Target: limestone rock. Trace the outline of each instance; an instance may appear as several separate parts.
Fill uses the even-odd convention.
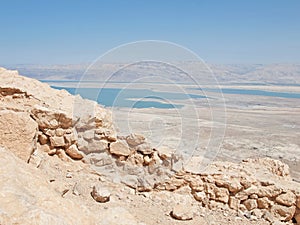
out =
[[[296,201],[296,197],[295,194],[290,191],[287,191],[289,192],[280,195],[276,197],[276,202],[282,205],[286,206],[290,206],[294,205]]]
[[[296,209],[296,207],[294,206],[289,207],[280,205],[273,205],[271,209],[271,212],[274,216],[282,221],[288,221],[292,219],[295,213]]]
[[[129,156],[130,152],[130,151],[129,147],[125,141],[121,140],[119,140],[119,141],[111,143],[110,146],[110,153],[113,154],[120,156]]]
[[[38,141],[39,141],[41,145],[47,144],[48,142],[48,137],[44,134],[41,132],[39,132],[38,137]]]
[[[0,111],[0,146],[6,147],[9,150],[24,161],[28,161],[31,155],[36,147],[36,138],[38,125],[30,116],[27,112],[17,112],[6,110],[2,110],[4,111]]]
[[[178,204],[174,206],[173,209],[170,214],[174,219],[186,221],[187,220],[192,220],[193,218],[193,213],[191,209],[185,205]]]
[[[243,202],[243,203],[246,207],[248,211],[250,211],[257,208],[257,201],[254,199],[248,199]]]
[[[38,224],[72,224],[76,225],[87,224],[97,224],[98,221],[93,213],[89,212],[86,206],[77,202],[61,198],[49,183],[47,177],[45,174],[18,158],[12,153],[0,147],[0,191],[3,196],[6,196],[0,198],[0,224],[21,224],[25,225]],[[7,218],[3,221],[3,217],[5,214]]]
[[[270,204],[270,200],[266,197],[262,197],[264,198],[258,198],[257,200],[258,208],[261,209],[265,209],[269,208]]]
[[[153,153],[153,149],[151,147],[149,143],[144,143],[139,145],[136,147],[136,149],[137,151],[143,153],[141,154],[147,155]]]
[[[196,200],[204,203],[205,205],[207,202],[207,197],[205,193],[206,192],[201,191],[199,192],[194,192],[193,195]]]
[[[87,156],[88,160],[89,158],[90,163],[98,167],[101,167],[113,164],[113,160],[111,156],[104,152],[102,153],[92,153],[88,155]]]
[[[65,142],[64,137],[60,136],[61,137],[57,136],[53,136],[55,137],[50,137],[50,143],[52,147],[63,147],[65,146]]]
[[[73,159],[74,159],[78,160],[83,158],[83,153],[80,152],[75,144],[72,145],[68,148],[66,150],[67,155],[71,157]]]
[[[126,137],[126,140],[129,146],[135,147],[136,146],[144,143],[145,142],[145,138],[144,136],[139,134],[135,134],[133,133]]]
[[[43,106],[35,105],[33,109],[31,110],[31,114],[32,116],[38,124],[40,129],[56,129],[60,127],[66,129],[72,127],[75,121],[73,121],[72,115],[67,115],[66,111],[58,110],[52,110]]]
[[[218,201],[225,203],[228,203],[229,197],[229,193],[228,189],[224,188],[219,188],[215,189],[215,200]]]
[[[229,197],[229,202],[228,203],[230,208],[236,210],[240,209],[239,208],[240,200],[232,196]]]
[[[108,148],[108,143],[106,141],[100,140],[93,140],[92,142],[88,142],[82,138],[79,138],[78,141],[78,149],[86,154],[94,153],[98,153],[105,152]]]
[[[93,185],[93,189],[91,193],[92,197],[98,202],[103,203],[108,202],[110,199],[110,195],[111,195],[109,191],[105,188],[99,185],[95,185],[94,187]]]
[[[158,151],[158,154],[160,158],[164,160],[171,159],[173,154],[177,151],[176,150],[168,147],[166,146],[162,146],[160,147],[159,147],[157,151]]]

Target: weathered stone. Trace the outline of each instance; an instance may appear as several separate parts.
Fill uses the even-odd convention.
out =
[[[271,208],[271,212],[274,216],[282,221],[288,221],[292,219],[295,213],[296,209],[296,207],[294,206],[289,207],[280,205],[273,205]]]
[[[205,183],[204,185],[204,189],[206,193],[210,199],[215,199],[215,191],[217,188],[214,184],[210,183]]]
[[[0,111],[0,146],[6,147],[10,151],[23,160],[27,162],[29,160],[30,156],[34,150],[36,145],[36,138],[38,125],[30,116],[27,112],[16,112],[5,110]]]
[[[195,191],[203,191],[204,189],[203,182],[200,177],[196,177],[198,178],[194,178],[189,181],[189,185],[192,190]]]
[[[41,132],[39,132],[38,136],[38,140],[41,145],[47,144],[48,142],[48,137],[44,134]]]
[[[119,141],[111,143],[110,146],[110,153],[113,154],[121,156],[128,156],[130,153],[130,151],[129,147],[125,141],[121,140],[119,140]]]
[[[262,218],[263,214],[262,210],[255,208],[257,209],[253,209],[252,212],[252,214],[258,218],[258,219]]]
[[[55,131],[56,136],[61,137],[65,134],[65,130],[61,128],[57,128]]]
[[[66,150],[67,155],[71,157],[73,159],[74,159],[78,160],[83,158],[83,156],[82,152],[80,152],[75,144],[72,145],[68,148]]]
[[[166,146],[162,146],[157,149],[157,150],[159,157],[163,160],[171,159],[173,154],[174,154],[176,150]]]
[[[180,205],[178,204],[174,206],[173,209],[170,214],[174,219],[181,220],[192,220],[193,218],[193,213],[191,209],[185,205]]]
[[[266,197],[262,197],[264,198],[258,198],[257,200],[257,204],[259,209],[268,209],[270,205],[270,200]]]
[[[201,191],[199,192],[194,192],[193,195],[196,200],[204,203],[205,204],[206,204],[208,200],[206,195],[205,192]]]
[[[78,149],[86,154],[95,153],[105,152],[108,148],[108,143],[106,141],[102,140],[93,140],[93,141],[88,143],[84,140],[80,138],[78,141]],[[83,143],[83,147],[82,145]]]
[[[105,166],[110,165],[113,163],[113,160],[111,156],[106,153],[102,152],[104,153],[92,153],[87,156],[87,157],[90,161],[90,163],[96,165],[97,167],[101,167]]]
[[[53,137],[57,134],[54,133],[56,133],[54,129],[44,129],[44,133],[48,136]]]
[[[133,164],[139,165],[142,166],[144,162],[144,160],[143,155],[139,154],[140,153],[137,153],[130,155],[127,160],[129,162]]]
[[[262,186],[259,188],[258,188],[256,193],[254,194],[256,194],[260,197],[266,197],[270,198],[278,196],[281,192],[282,194],[282,189],[279,188],[273,185],[271,186]]]
[[[48,108],[42,106],[36,105],[31,111],[32,116],[38,124],[40,129],[56,129],[59,127],[66,129],[72,127],[73,123],[73,119],[72,119],[71,115],[66,115],[68,114],[64,111],[60,110],[52,110]]]
[[[250,211],[256,208],[257,208],[257,203],[255,199],[248,199],[243,202],[243,203],[246,207],[248,211]]]
[[[87,141],[89,142],[89,140],[94,139],[95,134],[94,130],[86,130],[83,134],[83,138]]]
[[[67,131],[64,135],[65,142],[67,145],[71,145],[77,142],[78,138],[77,131],[74,129],[69,129],[68,132]]]
[[[106,139],[107,141],[114,142],[117,140],[115,132],[109,129],[105,128],[102,127],[102,128],[95,129],[94,137],[97,141],[98,140]]]
[[[296,198],[295,194],[290,191],[287,191],[289,192],[280,195],[276,197],[275,201],[280,204],[286,206],[290,206],[294,205],[296,201]]]
[[[150,144],[146,143],[145,143],[138,145],[136,148],[136,150],[140,152],[145,155],[153,153],[153,149],[151,148]]]
[[[296,196],[296,205],[300,210],[300,194]]]
[[[145,138],[144,136],[139,134],[135,134],[133,133],[126,137],[126,140],[128,144],[129,145],[133,147],[144,143],[145,142]]]
[[[55,148],[50,149],[47,153],[48,153],[48,155],[52,156],[56,154],[57,153],[57,149]]]
[[[91,193],[91,194],[95,201],[96,200],[98,202],[103,203],[108,202],[110,199],[110,195],[111,195],[109,191],[105,188],[99,185],[95,185],[94,187],[93,185],[93,189]]]
[[[51,146],[56,147],[64,147],[65,145],[64,137],[60,136],[62,137],[54,136],[56,137],[50,137],[50,142]]]
[[[216,188],[215,191],[215,200],[218,201],[225,203],[228,203],[229,197],[229,193],[228,189],[224,188]]]
[[[230,208],[236,210],[240,209],[239,208],[240,200],[232,196],[229,197],[229,202],[228,203]]]

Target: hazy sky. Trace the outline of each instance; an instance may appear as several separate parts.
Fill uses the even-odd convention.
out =
[[[218,63],[263,63],[286,62],[300,62],[300,0],[183,0],[102,0],[84,0],[80,1],[72,0],[23,0],[0,0],[1,9],[0,16],[0,65],[15,64],[56,64],[89,62],[110,49],[124,43],[148,39],[170,41],[184,46],[195,52],[207,62]]]

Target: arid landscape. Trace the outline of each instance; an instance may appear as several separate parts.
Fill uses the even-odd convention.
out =
[[[0,20],[0,225],[300,225],[300,0],[262,0],[240,1],[228,0],[224,1],[204,0],[193,1],[171,0],[158,1],[118,0],[78,0],[24,1],[2,0]]]
[[[252,96],[226,95],[226,124],[216,123],[211,119],[211,107],[200,104],[203,99],[193,100],[193,108],[187,105],[180,109],[129,108],[103,108],[92,101],[83,99],[79,96],[73,96],[66,91],[53,89],[47,84],[20,75],[15,71],[0,69],[1,80],[0,117],[1,173],[0,224],[201,224],[291,224],[299,222],[300,203],[299,164],[299,109],[297,103],[298,99],[289,99],[281,105],[277,98]],[[211,153],[208,142],[215,137],[210,135],[214,129],[221,130],[222,138],[219,151]],[[212,106],[216,109],[214,115],[222,115],[223,107],[217,100]],[[193,113],[196,109],[199,115],[197,126],[193,126]],[[178,127],[178,119],[181,115],[183,125]],[[201,137],[195,146],[195,134]],[[194,148],[198,150],[190,154],[188,150]],[[182,158],[186,151],[188,158]]]

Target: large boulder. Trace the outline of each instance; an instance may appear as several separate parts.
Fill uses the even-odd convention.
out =
[[[29,160],[30,156],[34,150],[36,145],[36,136],[38,128],[38,124],[31,118],[29,113],[25,112],[16,112],[8,110],[0,111],[0,145],[5,147],[12,152],[21,159],[26,162]]]
[[[3,197],[0,198],[0,224],[21,224],[25,225],[36,224],[90,224],[97,224],[98,222],[95,215],[87,210],[87,207],[77,202],[62,198],[60,193],[57,192],[49,183],[45,174],[28,164],[19,159],[10,152],[0,147],[0,192]]]

